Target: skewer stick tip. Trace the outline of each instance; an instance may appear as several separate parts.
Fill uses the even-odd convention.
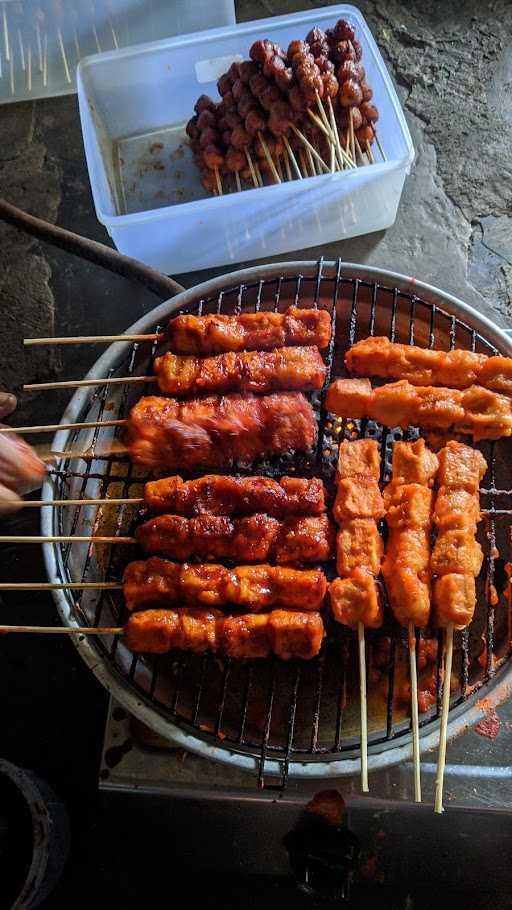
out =
[[[361,732],[361,788],[364,793],[369,792],[368,775],[368,740],[367,707],[366,672],[365,631],[364,623],[358,622],[358,644],[359,660],[360,682],[360,710]]]
[[[445,646],[445,654],[443,684],[443,694],[439,748],[436,781],[435,798],[435,812],[439,814],[444,811],[443,802],[443,796],[444,774],[446,757],[447,735],[447,731],[450,703],[450,694],[451,676],[453,653],[453,637],[454,627],[452,623],[446,627]]]

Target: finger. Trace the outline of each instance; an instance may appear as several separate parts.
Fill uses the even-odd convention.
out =
[[[15,511],[19,508],[22,501],[16,492],[9,488],[1,484],[0,485],[0,514],[6,514]]]
[[[0,419],[1,419],[11,414],[15,409],[17,405],[17,400],[16,396],[10,393],[0,392]]]
[[[39,458],[32,448],[28,445],[18,436],[0,436],[0,484],[16,490],[21,487],[41,481],[46,476],[46,466]]]

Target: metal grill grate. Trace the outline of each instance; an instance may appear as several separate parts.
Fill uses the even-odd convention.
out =
[[[254,661],[243,664],[209,655],[174,654],[154,659],[131,655],[117,638],[94,641],[98,659],[107,662],[119,680],[163,718],[208,741],[258,758],[260,786],[264,786],[267,761],[277,762],[280,770],[279,788],[285,786],[291,762],[331,761],[343,757],[358,758],[358,701],[355,640],[352,633],[326,618],[327,637],[319,657],[311,662]],[[393,285],[346,276],[341,266],[324,268],[321,260],[314,274],[289,274],[275,266],[272,277],[224,288],[211,297],[197,298],[186,310],[197,313],[286,308],[289,304],[327,307],[333,315],[333,334],[326,355],[327,383],[344,374],[343,355],[350,344],[369,334],[388,335],[390,339],[446,349],[456,346],[493,354],[497,349],[468,324],[449,313],[442,306],[406,292]],[[490,466],[481,500],[487,515],[480,538],[486,558],[478,584],[478,606],[471,628],[456,635],[454,665],[459,680],[452,701],[452,712],[463,711],[467,698],[488,682],[510,656],[510,586],[507,573],[509,553],[507,458],[510,443],[502,441],[480,446]],[[140,516],[133,506],[87,506],[87,498],[140,496],[145,477],[123,457],[102,454],[116,433],[111,428],[69,433],[67,447],[84,452],[84,458],[65,458],[53,473],[55,498],[81,498],[84,505],[54,511],[54,529],[58,534],[129,534]],[[404,633],[393,623],[388,608],[385,628],[367,635],[370,678],[369,725],[370,754],[407,742],[410,736],[407,700],[399,698],[405,682],[406,644]],[[322,477],[331,499],[339,438],[361,435],[375,437],[381,444],[384,483],[389,479],[392,444],[398,438],[414,439],[419,433],[414,427],[404,432],[369,421],[338,421],[323,409],[324,391],[311,399],[319,420],[319,439],[315,452],[283,456],[241,469],[239,473],[259,473],[278,477],[284,474]],[[71,545],[55,545],[56,581],[119,580],[126,562],[137,555],[135,547]],[[75,601],[68,592],[70,611],[80,623],[103,625],[126,621],[120,594],[85,591]],[[88,420],[124,416],[136,395],[133,385],[103,387],[85,394],[77,419]],[[148,345],[133,344],[121,355],[108,375],[146,374],[155,351]],[[428,732],[439,718],[441,677],[438,657],[433,707],[421,716],[421,729]],[[324,567],[329,578],[334,576],[334,560]]]

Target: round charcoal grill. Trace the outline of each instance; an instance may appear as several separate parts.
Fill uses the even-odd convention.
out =
[[[355,635],[326,616],[327,636],[319,657],[309,662],[269,660],[243,662],[176,652],[161,657],[133,656],[117,637],[74,638],[79,651],[100,680],[128,710],[164,736],[196,753],[257,772],[262,785],[267,775],[284,785],[288,776],[317,777],[356,773],[359,769],[359,715]],[[501,331],[455,298],[406,277],[367,267],[320,261],[316,263],[287,263],[248,269],[203,284],[163,304],[126,331],[133,333],[153,333],[177,312],[222,313],[286,308],[289,304],[326,307],[333,315],[333,336],[325,355],[329,381],[344,375],[343,354],[354,341],[372,334],[439,349],[458,347],[486,353],[512,354],[512,345]],[[471,628],[455,635],[454,668],[458,684],[452,695],[449,733],[456,733],[480,716],[482,694],[485,689],[486,706],[504,697],[510,671],[510,588],[507,572],[509,553],[510,441],[480,444],[489,467],[482,492],[482,508],[487,512],[478,534],[486,556],[478,583],[478,605]],[[42,510],[44,535],[130,535],[141,514],[135,505],[87,505],[87,499],[140,497],[146,476],[115,448],[117,428],[57,432],[53,448],[69,453],[52,473],[44,488],[44,499],[83,499],[84,506]],[[375,769],[401,760],[410,754],[411,740],[407,699],[399,696],[407,682],[406,642],[404,632],[390,617],[382,631],[366,633],[369,668],[369,767]],[[269,459],[238,470],[243,474],[321,476],[331,498],[339,439],[370,435],[381,443],[384,482],[388,481],[393,440],[417,438],[418,430],[411,427],[405,432],[368,421],[338,421],[325,412],[322,395],[311,396],[319,421],[319,441],[314,452]],[[51,582],[119,581],[126,563],[138,555],[135,546],[45,544],[45,558]],[[79,389],[63,416],[63,422],[121,419],[146,387],[132,383]],[[126,621],[121,591],[54,591],[64,624],[110,626]],[[154,347],[122,342],[112,345],[96,363],[87,378],[150,374]],[[437,744],[441,696],[440,647],[438,648],[434,705],[420,717],[422,749]],[[372,677],[375,656],[385,637],[385,666],[380,659],[378,679]],[[323,568],[331,579],[334,573],[334,560]]]

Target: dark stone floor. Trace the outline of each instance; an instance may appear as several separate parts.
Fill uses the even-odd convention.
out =
[[[359,4],[383,52],[403,103],[416,150],[416,161],[406,185],[395,225],[388,231],[297,253],[296,258],[337,257],[413,274],[457,295],[502,325],[512,325],[512,5],[506,0],[410,0],[362,0]],[[94,897],[105,907],[118,892],[122,863],[109,864],[109,847],[115,854],[126,840],[115,821],[97,814],[96,780],[107,696],[78,658],[72,645],[57,638],[9,638],[0,643],[0,689],[3,694],[2,756],[40,772],[65,799],[71,811],[73,846],[71,861],[62,884],[45,907],[89,906]],[[16,392],[25,381],[82,376],[98,354],[92,347],[23,351],[22,338],[32,335],[112,333],[123,329],[155,305],[155,297],[133,284],[0,225],[0,386]],[[109,242],[94,213],[83,152],[76,97],[0,107],[0,194],[27,210],[94,239]],[[6,594],[0,609],[1,621],[44,624],[56,622],[53,601],[40,593]],[[38,547],[0,547],[0,577],[5,580],[44,580],[44,568]],[[58,421],[67,398],[50,392],[43,397],[22,396],[16,423]],[[238,20],[258,18],[314,5],[290,0],[238,0]],[[1,524],[6,533],[38,533],[38,514],[30,509]],[[111,906],[132,907],[146,894],[142,870]],[[176,277],[189,287],[208,275],[200,273]],[[255,891],[252,899],[273,902],[268,891]],[[204,906],[217,906],[217,899],[203,897]]]

